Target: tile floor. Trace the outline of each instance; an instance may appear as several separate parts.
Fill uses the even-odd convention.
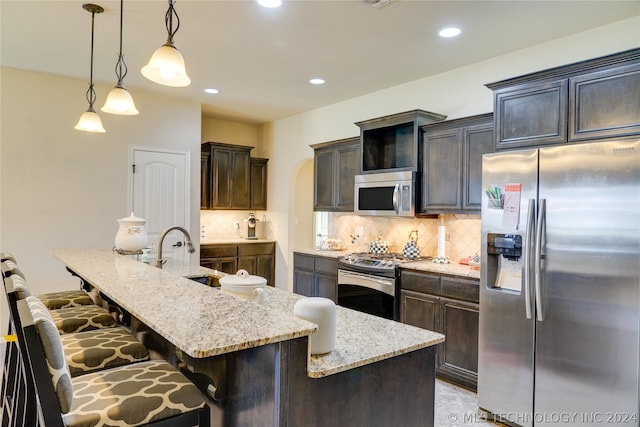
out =
[[[435,408],[434,427],[459,427],[482,426],[486,427],[495,426],[505,426],[504,424],[487,421],[484,413],[478,411],[477,397],[476,393],[441,380],[437,379],[435,389]]]

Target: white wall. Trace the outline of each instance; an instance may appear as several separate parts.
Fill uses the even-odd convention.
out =
[[[112,248],[118,225],[116,219],[128,216],[128,148],[130,144],[165,148],[191,153],[191,202],[190,233],[197,237],[199,226],[199,196],[201,110],[199,103],[140,91],[132,91],[140,116],[115,116],[98,111],[112,85],[95,85],[98,98],[95,104],[107,133],[91,134],[73,129],[79,117],[87,108],[85,97],[87,81],[6,68],[2,68],[0,78],[1,96],[0,161],[0,194],[2,202],[0,220],[0,248],[15,254],[33,292],[43,293],[77,286],[77,280],[71,278],[61,263],[47,252],[47,248],[65,246],[91,246]],[[4,321],[7,312],[2,308]]]
[[[298,239],[296,232],[312,232],[296,227],[294,219],[305,215],[295,202],[296,194],[291,193],[301,165],[314,155],[309,145],[359,135],[359,128],[352,123],[414,109],[421,109],[447,115],[451,119],[489,112],[493,110],[492,93],[484,84],[528,73],[622,51],[640,46],[640,17],[636,17],[613,24],[563,38],[442,74],[383,90],[271,123],[266,129],[264,142],[270,149],[268,204],[275,237],[278,241],[280,253],[276,261],[276,281],[278,287],[292,289],[292,252]],[[312,205],[308,204],[306,215],[312,216]]]

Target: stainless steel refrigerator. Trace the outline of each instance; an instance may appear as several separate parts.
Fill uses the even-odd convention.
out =
[[[483,157],[482,241],[479,346],[478,404],[481,408],[511,423],[527,427],[546,425],[576,425],[639,426],[640,302],[640,140],[618,140],[489,154]]]

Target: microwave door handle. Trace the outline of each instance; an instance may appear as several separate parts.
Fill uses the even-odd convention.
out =
[[[394,211],[398,214],[399,214],[399,208],[400,210],[399,201],[399,197],[400,185],[398,182],[395,186],[393,193],[393,199],[392,199]]]

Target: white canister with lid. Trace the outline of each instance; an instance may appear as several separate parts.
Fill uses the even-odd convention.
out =
[[[336,333],[336,307],[334,302],[328,298],[320,297],[306,297],[297,301],[294,306],[294,316],[316,324],[319,328],[309,336],[309,351],[312,355],[328,353],[335,349]]]
[[[145,228],[146,220],[135,216],[132,211],[129,217],[118,219],[119,228],[115,237],[115,246],[116,250],[131,252],[136,252],[140,251],[148,245],[148,236]]]
[[[219,282],[221,286],[221,290],[238,297],[262,304],[266,304],[268,301],[268,295],[264,288],[267,282],[265,278],[255,275],[251,275],[245,270],[240,270],[234,275],[226,275],[220,278]]]

